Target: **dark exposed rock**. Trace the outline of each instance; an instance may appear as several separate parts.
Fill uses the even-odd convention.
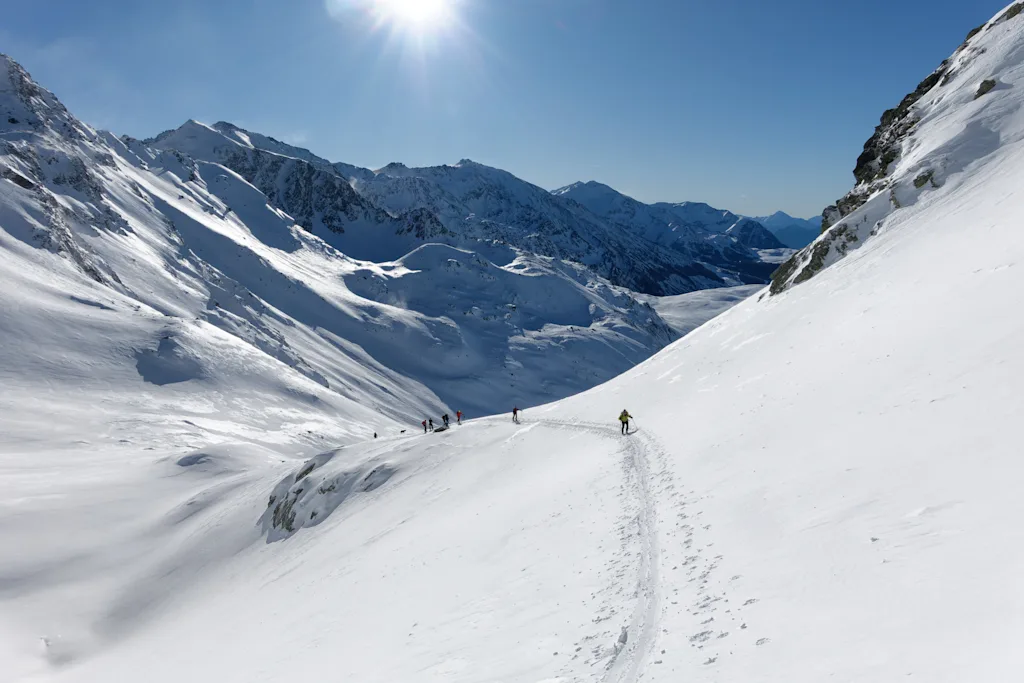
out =
[[[854,171],[854,176],[859,183],[869,182],[880,175],[884,176],[888,165],[898,157],[900,141],[918,121],[911,115],[911,109],[916,102],[939,83],[949,70],[949,59],[941,64],[939,68],[918,84],[917,88],[905,97],[898,106],[883,113],[880,123],[871,138],[865,143],[863,152],[858,158]]]
[[[35,188],[35,183],[16,171],[6,167],[0,168],[0,176],[11,181],[25,189],[31,190]]]
[[[915,188],[920,189],[933,180],[934,172],[932,171],[928,171],[919,175],[915,178],[914,183]]]
[[[1024,9],[1024,3],[1019,2],[1009,7],[1006,11],[1000,18],[998,21],[1002,21],[1012,19],[1016,17],[1021,14]]]
[[[422,241],[452,234],[441,222],[435,213],[424,207],[420,207],[411,210],[400,216],[404,224],[397,230],[398,234],[411,234]]]

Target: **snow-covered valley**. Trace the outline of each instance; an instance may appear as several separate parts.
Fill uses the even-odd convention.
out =
[[[909,105],[915,131],[896,140],[899,154],[858,190],[866,196],[784,267],[775,290],[739,287],[661,297],[635,294],[580,263],[483,238],[399,243],[377,263],[343,255],[343,240],[363,240],[362,212],[340,233],[304,227],[224,160],[112,137],[86,128],[9,66],[0,139],[0,548],[0,662],[9,681],[277,681],[316,677],[365,682],[817,681],[1013,681],[1024,665],[1017,643],[1024,634],[1021,468],[1014,426],[1024,407],[1023,235],[1024,17],[1010,7],[973,35],[955,58],[955,75]],[[518,424],[502,413],[424,435],[418,421],[462,408],[472,417],[514,403],[525,409]],[[631,225],[659,230],[653,214],[616,196],[603,215],[652,215]],[[615,418],[624,407],[634,416],[631,435],[622,436]],[[420,207],[387,205],[387,221]]]

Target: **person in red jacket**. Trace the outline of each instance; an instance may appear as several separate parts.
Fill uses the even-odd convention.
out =
[[[424,419],[421,423],[423,427],[424,431],[424,433],[427,433],[427,421],[425,420]]]
[[[456,414],[457,420],[457,424],[461,424],[461,421],[462,413],[460,409]]]

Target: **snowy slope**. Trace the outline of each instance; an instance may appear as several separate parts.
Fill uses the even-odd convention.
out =
[[[735,287],[706,290],[668,297],[645,297],[662,318],[680,337],[688,334],[732,307],[762,291],[764,287],[760,285],[745,285]]]
[[[1020,571],[1024,563],[1019,449],[1014,428],[1024,406],[1024,359],[1021,355],[1024,240],[1019,229],[1024,171],[1016,87],[985,121],[1006,137],[927,200],[891,214],[883,231],[810,280],[777,296],[749,299],[622,376],[573,398],[526,411],[520,426],[503,417],[479,420],[437,434],[396,436],[328,451],[307,462],[299,444],[266,458],[252,446],[197,452],[161,443],[162,471],[136,445],[89,456],[89,425],[68,423],[68,440],[79,456],[58,461],[51,440],[27,437],[1,450],[0,544],[24,550],[0,562],[0,654],[13,681],[275,681],[316,677],[369,682],[420,681],[753,681],[795,683],[925,680],[941,683],[1014,681],[1024,665]],[[1024,55],[1024,19],[995,24],[977,45],[1007,83]],[[621,437],[614,418],[625,405],[636,417],[637,433]],[[106,477],[125,482],[119,499]]]

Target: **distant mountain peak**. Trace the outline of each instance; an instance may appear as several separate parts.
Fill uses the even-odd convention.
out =
[[[575,201],[600,217],[628,229],[639,236],[679,252],[697,254],[711,263],[731,264],[755,273],[763,270],[755,250],[783,247],[781,243],[758,223],[740,217],[728,211],[717,209],[705,203],[693,202],[645,204],[608,186],[595,181],[575,183],[551,192],[554,195]]]
[[[813,241],[820,232],[820,217],[808,219],[796,218],[783,211],[777,211],[768,216],[751,218],[760,223],[777,237],[783,243],[788,247],[797,249],[802,248]]]
[[[579,181],[558,189],[551,191],[552,195],[565,197],[586,205],[590,202],[600,201],[623,202],[639,202],[633,198],[601,182],[591,180],[589,181]]]
[[[558,196],[563,195],[586,186],[584,182],[578,181],[577,182],[555,189],[551,191],[552,194]]]
[[[0,110],[4,115],[0,121],[0,129],[10,128],[40,132],[48,130],[66,138],[82,138],[96,135],[93,130],[73,117],[53,93],[37,84],[23,67],[8,55],[0,53]]]
[[[404,172],[409,170],[409,167],[400,162],[390,162],[390,163],[374,171],[375,174],[392,174],[398,172]]]

